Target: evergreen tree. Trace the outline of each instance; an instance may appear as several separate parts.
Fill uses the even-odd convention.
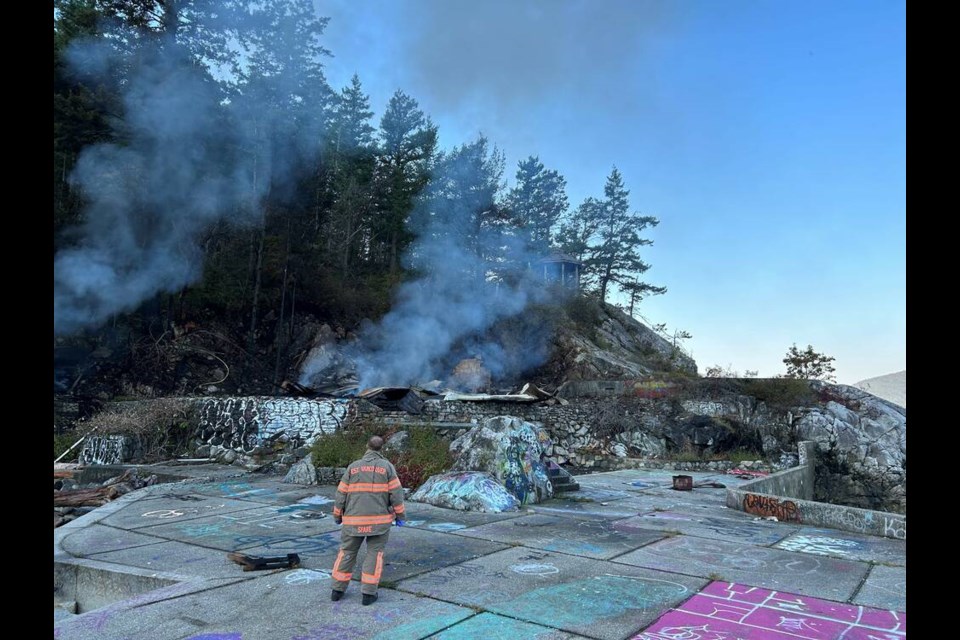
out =
[[[415,100],[398,89],[391,98],[380,123],[380,149],[376,177],[380,218],[378,228],[383,236],[386,259],[380,262],[387,264],[392,274],[399,272],[399,257],[412,238],[406,228],[407,218],[412,209],[414,197],[422,190],[429,180],[429,167],[435,153],[437,142],[437,128],[423,113]]]
[[[659,224],[658,218],[630,212],[629,193],[618,170],[614,167],[607,179],[602,206],[602,216],[597,233],[597,243],[591,246],[588,253],[587,266],[596,276],[600,301],[605,302],[611,284],[624,284],[632,281],[638,275],[646,271],[650,266],[640,258],[640,247],[652,244],[651,240],[640,237],[640,232],[647,227]],[[664,292],[651,287],[648,292]]]
[[[530,249],[538,254],[546,255],[553,243],[552,232],[559,219],[567,211],[568,201],[565,190],[566,181],[556,170],[547,170],[537,156],[531,156],[519,163],[516,175],[516,184],[507,195],[506,202],[516,226],[524,231],[528,239]]]

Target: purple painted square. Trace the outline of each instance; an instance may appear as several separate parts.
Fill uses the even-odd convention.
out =
[[[702,591],[662,616],[632,640],[798,640],[903,640],[905,636],[905,613],[880,610],[834,602],[733,583],[717,581],[709,584]]]

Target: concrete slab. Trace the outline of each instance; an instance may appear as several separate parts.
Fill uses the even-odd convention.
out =
[[[897,611],[906,611],[906,567],[895,567],[876,565],[871,568],[866,580],[852,601],[857,604]]]
[[[509,618],[490,613],[483,613],[470,618],[434,635],[430,636],[430,640],[475,640],[479,638],[486,640],[565,640],[584,637],[559,631],[538,625]]]
[[[470,606],[477,606],[498,614],[602,640],[618,640],[638,631],[668,608],[689,597],[705,584],[705,580],[683,576],[665,576],[656,572],[602,561],[517,548],[497,552],[478,560],[458,564],[402,581],[398,584],[398,589]]]
[[[226,577],[237,577],[243,574],[242,568],[228,559],[223,551],[172,541],[169,541],[147,547],[127,549],[97,554],[96,559],[100,561],[176,574],[187,578]]]
[[[101,520],[102,524],[124,529],[133,530],[151,526],[161,523],[178,522],[256,508],[258,504],[246,501],[233,500],[184,493],[175,496],[165,495],[150,495],[142,499],[131,502]]]
[[[752,517],[745,514],[737,514],[741,517],[716,517],[704,513],[698,514],[676,511],[652,511],[630,518],[614,522],[612,527],[621,532],[658,530],[717,540],[724,540],[732,542],[744,542],[757,545],[771,545],[798,531],[798,526],[785,523],[777,523],[761,520],[756,522]]]
[[[69,532],[63,539],[61,543],[62,549],[71,556],[78,557],[88,557],[100,553],[160,543],[163,539],[126,530],[98,524],[94,524],[85,528]]]
[[[638,515],[641,510],[650,509],[648,505],[637,500],[633,497],[628,496],[608,501],[582,500],[566,498],[552,499],[529,507],[530,512],[551,515],[571,517],[579,519],[599,519],[616,520]]]
[[[59,640],[143,638],[162,640],[187,638],[210,640],[249,640],[278,638],[308,640],[355,640],[372,638],[379,640],[418,640],[474,614],[470,609],[383,588],[376,606],[361,607],[359,591],[349,591],[344,599],[335,603],[329,601],[330,582],[327,576],[308,581],[300,571],[288,571],[259,577],[208,591],[138,607],[134,610],[117,610],[93,612],[56,625],[54,635]]]
[[[905,614],[836,603],[795,594],[772,591],[733,583],[713,582],[702,591],[662,617],[631,640],[663,640],[667,638],[754,638],[766,640],[795,640],[802,638],[817,640],[838,640],[845,638],[896,640],[906,637]]]
[[[470,512],[444,508],[422,503],[407,501],[405,505],[405,516],[406,526],[442,532],[448,532],[460,529],[514,518],[526,515],[530,512],[524,509],[517,511],[498,513]]]
[[[415,575],[469,560],[475,559],[506,548],[506,545],[484,540],[467,539],[443,533],[405,527],[392,529],[385,551],[382,584],[388,584]],[[331,570],[340,545],[340,531],[313,537],[271,541],[261,546],[245,548],[244,552],[255,555],[280,555],[297,552],[301,558],[301,567],[327,572]],[[365,545],[359,551],[354,576],[354,580],[359,580],[361,567],[366,553]]]
[[[511,520],[484,525],[454,532],[456,535],[474,537],[497,541],[509,544],[599,559],[612,558],[662,538],[664,533],[636,528],[625,530],[616,529],[613,522],[605,520],[584,520],[541,514],[534,514]]]
[[[881,562],[904,566],[906,562],[906,541],[863,535],[831,529],[824,529],[808,527],[802,527],[799,532],[786,538],[774,546],[781,549],[853,560]]]
[[[334,522],[329,508],[316,505],[295,503],[287,506],[264,506],[180,522],[172,522],[139,529],[137,531],[153,536],[230,551],[266,543],[279,539],[302,538],[339,530],[339,526]],[[269,536],[269,540],[258,542],[261,536]]]
[[[316,495],[323,496],[333,501],[337,487],[331,486],[316,486],[307,487],[283,483],[277,480],[266,480],[247,477],[219,482],[206,482],[184,485],[185,490],[189,493],[217,498],[222,498],[251,501],[266,504],[288,504],[309,496]]]
[[[852,596],[869,568],[867,564],[755,546],[693,537],[684,535],[666,539],[617,558],[613,562],[746,584],[753,586],[821,597],[844,602]]]

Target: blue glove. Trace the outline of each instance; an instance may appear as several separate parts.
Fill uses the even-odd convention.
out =
[[[400,527],[404,526],[405,525],[405,521],[401,519],[397,518],[395,521],[395,526]]]

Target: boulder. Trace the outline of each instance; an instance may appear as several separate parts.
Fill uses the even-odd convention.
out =
[[[517,510],[520,504],[516,497],[506,490],[491,474],[483,472],[450,472],[432,476],[410,497],[410,501],[427,503],[436,506],[467,511],[477,511],[495,513]]]
[[[383,448],[384,454],[393,452],[402,453],[407,451],[410,447],[409,440],[409,434],[405,431],[399,431],[388,438],[384,444]]]
[[[499,416],[485,420],[483,424],[473,428],[452,442],[449,449],[458,457],[451,468],[455,471],[484,471],[489,473],[523,504],[537,503],[553,497],[553,490],[543,458],[550,443],[547,433],[538,426],[513,416]]]
[[[317,472],[309,456],[294,464],[281,482],[306,485],[317,485]]]

